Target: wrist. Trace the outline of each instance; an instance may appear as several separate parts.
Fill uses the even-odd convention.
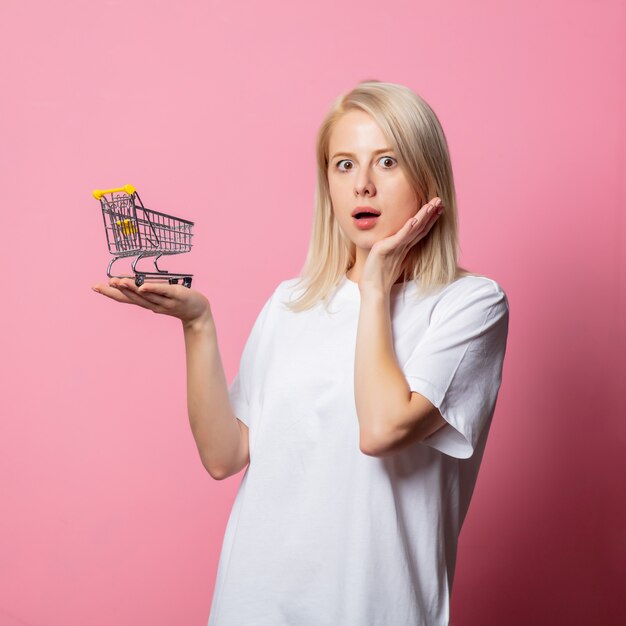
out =
[[[188,320],[181,320],[184,332],[201,332],[215,327],[213,318],[209,309],[199,316]]]
[[[381,287],[375,286],[367,286],[360,289],[361,302],[368,301],[376,302],[381,301],[385,301],[389,299],[390,295],[386,290]]]

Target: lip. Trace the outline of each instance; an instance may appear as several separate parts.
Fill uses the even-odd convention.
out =
[[[372,207],[368,206],[357,206],[352,212],[352,217],[355,217],[358,213],[363,212],[368,212],[375,213],[378,217],[382,213],[378,210]]]
[[[376,216],[374,217],[365,218],[357,219],[355,216],[353,219],[356,227],[361,230],[367,230],[373,228],[376,224],[380,216]]]

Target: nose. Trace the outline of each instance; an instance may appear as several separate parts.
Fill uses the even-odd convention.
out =
[[[355,182],[355,194],[357,197],[367,195],[371,197],[375,194],[375,188],[373,182],[370,180],[368,171],[365,169],[360,173]]]

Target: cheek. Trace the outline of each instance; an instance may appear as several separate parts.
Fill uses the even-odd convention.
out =
[[[401,194],[405,200],[406,205],[411,207],[419,205],[419,198],[415,191],[413,190],[411,186],[405,183],[402,190],[401,189]]]
[[[406,207],[407,213],[411,216],[415,215],[421,208],[422,204],[419,198],[415,193],[411,191],[407,194],[406,203]]]
[[[384,192],[385,196],[394,203],[396,207],[401,210],[412,208],[418,204],[419,200],[418,195],[402,174],[398,174],[392,179],[380,182],[379,191]]]
[[[341,185],[335,181],[331,180],[328,185],[330,197],[334,204],[340,202],[343,194],[342,193]]]
[[[393,209],[394,217],[400,221],[405,221],[416,214],[421,207],[417,195],[409,188],[404,188],[402,189],[397,189],[392,201],[392,204],[389,208]]]

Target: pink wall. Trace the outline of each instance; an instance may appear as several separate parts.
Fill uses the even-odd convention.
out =
[[[89,195],[93,188],[132,183],[148,206],[196,221],[196,249],[163,266],[194,271],[194,285],[211,300],[228,380],[234,375],[247,333],[262,303],[279,281],[299,273],[308,241],[314,188],[314,137],[331,99],[365,77],[404,83],[425,97],[439,114],[451,147],[461,212],[462,264],[501,282],[512,304],[509,344],[499,404],[474,498],[462,535],[452,606],[453,626],[616,624],[625,616],[626,542],[624,489],[626,429],[623,383],[626,348],[625,15],[622,0],[503,3],[494,1],[315,3],[180,1],[39,2],[3,0],[0,9],[1,144],[0,151],[3,295],[0,449],[0,626],[205,625],[223,532],[240,476],[216,483],[202,468],[187,421],[183,338],[179,321],[111,302],[91,291],[90,285],[103,279],[108,259],[99,204]]]

